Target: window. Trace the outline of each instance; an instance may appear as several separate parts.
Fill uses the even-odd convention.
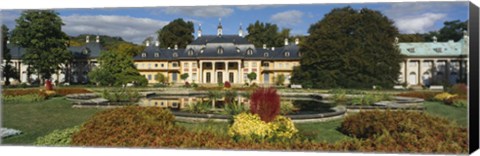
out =
[[[234,74],[235,73],[231,72],[229,74],[229,82],[232,83],[234,82]]]
[[[423,67],[427,67],[425,68],[431,67],[431,62],[423,62]]]
[[[142,58],[144,58],[148,55],[146,53],[142,53]]]
[[[183,67],[186,68],[188,68],[188,63],[184,63]]]
[[[268,62],[264,62],[263,65],[263,67],[269,67],[269,63]]]
[[[154,56],[155,57],[159,57],[159,53],[155,53]]]
[[[211,76],[210,72],[207,72],[206,75],[206,82],[209,83],[211,82]]]
[[[200,53],[203,53],[205,49],[206,48],[202,48],[200,51]]]
[[[192,68],[196,68],[197,67],[197,63],[195,62],[193,63],[192,64]]]
[[[240,53],[240,49],[238,48],[236,48],[236,52],[239,53]]]
[[[414,53],[415,52],[415,48],[407,48],[407,51],[411,53]]]
[[[197,80],[197,73],[192,73],[192,80],[195,81]]]
[[[172,65],[172,67],[178,67],[178,66],[177,62],[173,62]]]
[[[178,57],[178,53],[176,52],[175,51],[172,55],[174,56],[172,57]]]
[[[283,68],[283,63],[279,63],[279,68]]]
[[[172,73],[172,81],[175,82],[177,81],[177,73]]]
[[[188,56],[192,56],[194,51],[192,50],[194,49],[190,49],[189,51],[188,49]]]
[[[148,80],[151,80],[152,76],[152,75],[149,74],[147,77]]]
[[[257,62],[252,62],[252,67],[256,67],[257,66]]]
[[[163,62],[161,65],[162,69],[164,66]]]
[[[222,47],[218,47],[217,50],[218,55],[219,54],[223,54],[224,50]]]
[[[285,56],[288,57],[290,56],[290,52],[285,52]]]
[[[264,57],[268,57],[269,56],[268,53],[264,53]]]
[[[250,48],[248,49],[247,50],[247,55],[252,55],[253,54],[253,50]]]
[[[248,80],[248,76],[247,75],[249,74],[245,73],[244,74],[243,78],[245,81]]]
[[[433,50],[438,53],[442,52],[442,48],[434,48]]]
[[[411,61],[410,63],[409,61],[409,67],[415,67],[416,66],[416,62]]]
[[[158,67],[158,64],[154,64],[154,67]]]

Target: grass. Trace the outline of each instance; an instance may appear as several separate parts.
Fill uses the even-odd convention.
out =
[[[457,123],[459,126],[466,127],[468,126],[467,117],[468,109],[466,108],[457,107],[444,104],[440,102],[424,102],[424,106],[426,107],[426,112],[431,114],[433,115],[440,116],[446,118],[451,121]]]
[[[69,101],[65,100],[65,98],[59,97],[40,102],[24,103],[8,103],[2,105],[2,127],[13,128],[22,131],[21,135],[14,136],[2,139],[2,144],[19,145],[32,145],[35,141],[37,137],[43,136],[57,129],[63,129],[72,127],[81,124],[94,114],[102,110],[103,109],[87,108],[77,109],[70,107],[72,106]]]

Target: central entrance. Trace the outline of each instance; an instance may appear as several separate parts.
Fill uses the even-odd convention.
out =
[[[217,83],[223,83],[223,72],[217,72]]]

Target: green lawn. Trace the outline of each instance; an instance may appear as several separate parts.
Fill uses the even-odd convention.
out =
[[[424,105],[426,108],[426,112],[431,114],[433,115],[440,116],[446,118],[451,121],[454,122],[463,127],[467,127],[468,126],[467,117],[468,109],[466,108],[462,108],[448,105],[438,102],[425,102]]]
[[[9,137],[2,140],[2,144],[28,145],[32,145],[35,141],[37,137],[43,136],[57,129],[63,129],[79,125],[85,121],[95,113],[100,111],[103,109],[85,108],[78,109],[72,108],[70,102],[61,97],[39,102],[16,104],[2,104],[2,127],[11,128],[22,131],[21,135]]]

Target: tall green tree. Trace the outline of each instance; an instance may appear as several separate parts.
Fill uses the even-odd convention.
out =
[[[68,37],[62,30],[63,23],[57,12],[50,10],[29,10],[27,11],[23,11],[20,17],[16,21],[16,25],[12,35],[12,40],[20,46],[26,48],[26,52],[22,57],[23,63],[30,65],[39,76],[41,82],[50,78],[55,71],[60,69],[62,64],[66,64],[70,61],[72,57],[71,53],[67,51]]]
[[[425,42],[425,39],[424,34],[421,34],[417,33],[415,34],[401,34],[398,36],[399,40],[399,42]]]
[[[445,42],[451,40],[457,41],[463,38],[463,31],[467,30],[468,24],[468,20],[464,21],[457,20],[453,20],[451,21],[446,21],[445,20],[444,25],[441,29],[437,31],[433,31],[429,32],[424,35],[426,41],[432,41],[432,37],[435,36],[437,37],[437,41],[440,42]]]
[[[132,57],[126,54],[110,51],[103,51],[98,59],[100,65],[88,74],[90,80],[98,85],[106,85],[110,86],[114,85],[116,86],[125,85],[133,82],[139,85],[146,85],[147,81],[145,77],[140,75],[134,64]]]
[[[320,21],[312,25],[308,31],[310,35],[305,38],[305,41],[300,42],[301,62],[300,68],[295,68],[292,79],[293,83],[297,84],[301,84],[306,87],[321,88],[343,87],[344,88],[370,88],[374,85],[385,87],[391,87],[396,83],[400,69],[400,63],[403,59],[399,49],[395,43],[395,38],[399,33],[392,21],[378,11],[367,9],[356,10],[350,7],[335,8]]]
[[[2,34],[2,50],[4,63],[5,65],[2,64],[3,72],[3,76],[5,79],[5,84],[6,86],[10,85],[10,78],[13,78],[18,79],[17,72],[12,66],[11,63],[12,63],[11,61],[12,57],[8,48],[7,49],[8,32],[9,30],[7,26],[3,25],[1,26]]]
[[[280,32],[278,26],[275,24],[259,22],[258,19],[254,24],[250,24],[247,28],[248,34],[246,37],[246,39],[257,47],[262,47],[264,43],[265,44],[269,47],[279,47],[284,45],[284,39],[289,37],[290,33],[290,29],[282,29]]]
[[[145,46],[142,46],[126,42],[122,42],[113,46],[112,51],[118,52],[132,57],[137,55],[141,53],[145,48]]]
[[[182,19],[183,18],[179,18],[172,21],[157,31],[159,41],[161,42],[160,47],[165,48],[169,47],[173,48],[175,44],[180,48],[185,48],[188,44],[192,42],[194,38],[193,34],[194,32],[194,26],[192,22],[190,21],[187,22]]]

